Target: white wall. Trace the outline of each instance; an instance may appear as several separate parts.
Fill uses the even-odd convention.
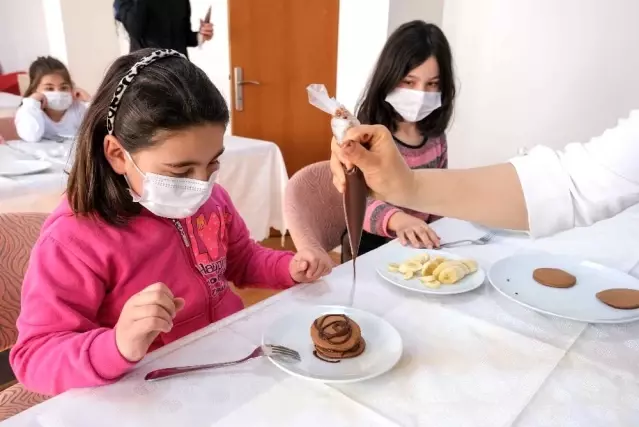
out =
[[[211,6],[211,21],[214,26],[214,36],[212,40],[199,47],[189,49],[189,56],[193,63],[197,65],[205,71],[211,80],[222,94],[230,105],[230,95],[231,91],[230,70],[229,36],[228,21],[228,11],[227,0],[190,0],[192,13],[191,18],[192,24],[192,28],[195,32],[199,29],[200,21],[205,15],[209,6]]]
[[[112,0],[0,0],[0,62],[5,72],[27,70],[31,62],[41,55],[52,55],[66,63],[75,82],[90,92],[94,92],[102,79],[105,69],[120,53],[113,15]]]
[[[27,71],[30,64],[37,56],[49,55],[49,45],[46,33],[46,27],[44,14],[42,6],[42,0],[0,0],[0,65],[4,73],[19,71]]]
[[[337,75],[336,94],[331,94],[347,108],[352,111],[356,104],[374,66],[378,55],[388,36],[389,2],[394,0],[340,0],[339,11],[338,42]]]
[[[586,141],[616,123],[618,118],[627,115],[630,109],[639,107],[639,24],[639,0],[480,0],[446,0],[443,27],[451,42],[461,86],[453,126],[449,134],[449,153],[451,167],[466,167],[503,161],[516,154],[519,148],[543,144],[559,148],[570,142]]]
[[[62,15],[64,26],[64,32],[66,44],[67,64],[77,85],[85,89],[90,93],[94,93],[102,80],[107,68],[120,54],[120,48],[116,31],[113,9],[113,0],[60,0]]]

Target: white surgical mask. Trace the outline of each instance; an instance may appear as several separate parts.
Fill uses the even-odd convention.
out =
[[[418,122],[422,120],[435,110],[441,106],[441,92],[428,92],[405,88],[397,88],[387,96],[386,100],[405,121],[413,123]]]
[[[180,219],[189,217],[195,214],[200,207],[209,199],[219,171],[214,171],[206,182],[194,179],[172,177],[141,171],[127,152],[127,156],[139,173],[143,176],[142,191],[141,195],[136,194],[133,190],[129,190],[134,202],[139,203],[155,215],[171,219]]]
[[[71,106],[73,102],[73,98],[71,92],[61,91],[45,91],[44,95],[47,101],[47,108],[58,111],[65,111]]]

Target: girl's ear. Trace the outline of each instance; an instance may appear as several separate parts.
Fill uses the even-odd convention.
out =
[[[123,176],[126,172],[126,156],[125,151],[120,143],[117,138],[112,135],[106,135],[104,139],[103,148],[105,157],[115,172]]]

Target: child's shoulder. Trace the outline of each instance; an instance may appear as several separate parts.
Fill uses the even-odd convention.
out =
[[[91,241],[109,233],[104,233],[106,224],[93,218],[78,216],[74,214],[66,197],[64,197],[56,209],[47,218],[42,226],[39,241],[51,239],[65,245],[78,241]]]

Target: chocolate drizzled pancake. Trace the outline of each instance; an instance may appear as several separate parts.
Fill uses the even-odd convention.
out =
[[[315,347],[315,355],[320,359],[331,362],[336,362],[342,359],[356,357],[364,352],[366,345],[365,341],[362,337],[359,325],[347,316],[340,314],[329,314],[316,319],[311,327],[311,337]]]

